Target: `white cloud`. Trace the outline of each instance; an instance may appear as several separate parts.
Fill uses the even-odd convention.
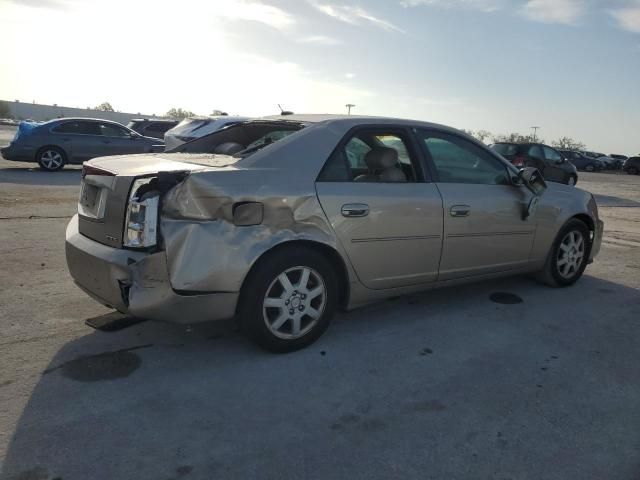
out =
[[[434,6],[446,8],[466,8],[490,13],[502,9],[505,3],[504,0],[403,0],[399,3],[404,7],[430,6]]]
[[[280,8],[255,1],[235,0],[225,0],[216,4],[216,15],[235,20],[244,20],[258,22],[282,31],[292,26],[295,22],[294,17]]]
[[[337,45],[343,43],[338,39],[334,37],[330,37],[322,35],[314,35],[305,37],[299,39],[298,42],[303,43],[309,44],[330,46]]]
[[[522,11],[525,16],[532,20],[547,23],[557,23],[571,25],[576,24],[579,19],[583,16],[586,10],[586,5],[584,0],[528,0]]]
[[[617,22],[620,27],[625,30],[636,33],[640,33],[640,1],[637,0],[626,7],[610,10],[610,13]]]
[[[345,78],[350,79],[351,79],[355,78],[356,74],[355,73],[347,72],[349,73],[345,73]]]
[[[353,25],[360,25],[364,23],[368,23],[384,30],[402,32],[404,31],[390,22],[375,16],[359,6],[341,5],[322,3],[312,1],[311,3],[316,9],[329,16],[346,23]]]

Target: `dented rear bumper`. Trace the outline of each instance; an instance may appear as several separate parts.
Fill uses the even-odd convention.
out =
[[[105,305],[121,312],[148,319],[183,324],[188,324],[206,321],[227,319],[234,316],[239,292],[199,292],[195,294],[180,294],[173,289],[169,277],[165,252],[150,253],[119,249],[104,245],[88,238],[79,233],[77,215],[71,219],[66,232],[66,257],[69,270],[76,284],[94,299]]]

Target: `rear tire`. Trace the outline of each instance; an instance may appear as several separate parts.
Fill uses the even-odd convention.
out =
[[[631,175],[637,175],[639,172],[637,168],[632,166],[626,169],[627,173]]]
[[[595,170],[595,169],[594,165],[590,164],[589,164],[585,166],[585,171],[590,172],[594,172]]]
[[[570,176],[567,182],[568,185],[571,186],[575,186],[577,183],[577,177],[573,175],[571,176]]]
[[[44,147],[36,154],[36,159],[41,169],[50,172],[61,170],[64,166],[66,162],[66,155],[62,149],[55,147]]]
[[[245,282],[239,302],[238,315],[242,330],[257,344],[268,351],[281,353],[294,351],[306,347],[318,339],[328,327],[337,305],[338,295],[338,277],[330,261],[317,251],[303,246],[292,246],[279,249],[260,260]]]
[[[570,219],[563,227],[558,234],[551,248],[543,270],[537,274],[537,279],[541,282],[553,287],[566,287],[574,284],[582,275],[587,265],[591,249],[590,231],[585,223],[577,219]]]

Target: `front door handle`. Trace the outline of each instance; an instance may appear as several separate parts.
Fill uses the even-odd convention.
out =
[[[341,207],[341,212],[344,217],[364,217],[368,215],[369,211],[369,206],[366,204],[346,204]]]
[[[451,207],[450,211],[450,215],[453,217],[464,217],[469,216],[471,209],[471,207],[467,205],[455,205]]]

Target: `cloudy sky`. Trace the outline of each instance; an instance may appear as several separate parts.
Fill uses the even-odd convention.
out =
[[[548,141],[566,135],[585,142],[590,148],[608,153],[637,154],[640,150],[640,0],[179,0],[0,0],[0,30],[4,41],[0,61],[0,98],[84,107],[110,101],[116,110],[160,114],[172,107],[182,107],[203,115],[220,108],[234,114],[261,115],[276,113],[278,103],[295,112],[343,113],[345,103],[355,103],[355,113],[424,119],[467,129],[486,129],[496,133],[529,132],[532,125],[541,126],[540,134]]]

